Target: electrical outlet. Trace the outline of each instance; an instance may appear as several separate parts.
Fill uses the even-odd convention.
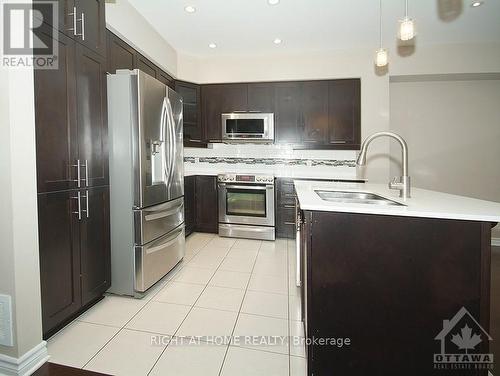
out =
[[[13,347],[12,324],[12,306],[11,297],[8,295],[0,295],[0,345],[8,346]]]

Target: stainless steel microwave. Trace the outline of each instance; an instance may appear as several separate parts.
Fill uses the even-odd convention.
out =
[[[274,113],[267,113],[243,112],[241,113],[224,113],[221,115],[222,121],[222,140],[226,142],[239,143],[247,142],[250,143],[274,143]]]

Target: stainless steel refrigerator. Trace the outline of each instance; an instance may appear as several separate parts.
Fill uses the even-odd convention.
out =
[[[112,285],[108,292],[139,297],[172,269],[185,255],[183,157],[183,123],[182,100],[178,94],[159,81],[139,70],[122,70],[108,76],[108,114],[110,166],[110,205],[111,211]]]

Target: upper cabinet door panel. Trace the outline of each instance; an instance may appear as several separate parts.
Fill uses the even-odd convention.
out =
[[[136,55],[135,68],[139,69],[152,77],[157,78],[157,69],[155,65],[149,60],[141,54],[137,53]]]
[[[134,69],[135,50],[122,40],[107,30],[107,62],[108,66],[107,68],[109,73],[116,73],[116,70],[121,69],[127,69],[131,70]]]
[[[61,32],[73,38],[77,32],[74,29],[74,25],[77,21],[76,13],[74,15],[74,7],[75,3],[74,0],[58,0],[57,2],[58,6],[57,11],[58,20],[54,20],[52,6],[45,0],[34,0],[34,9],[39,12],[34,12],[34,17],[38,19],[42,19],[44,23],[57,29]],[[53,24],[57,21],[59,22],[55,25]]]
[[[224,113],[239,112],[243,112],[247,111],[248,95],[248,88],[247,84],[230,84],[226,85],[221,85],[221,112]]]
[[[301,113],[300,109],[301,105],[301,82],[289,82],[287,83],[275,83],[275,133],[276,143],[299,143],[301,140],[301,133],[302,129],[300,125]]]
[[[302,94],[302,126],[305,128],[301,139],[306,143],[315,143],[319,144],[324,143],[327,139],[329,119],[328,118],[328,82],[324,81],[312,81],[310,82],[304,82]]]
[[[203,85],[201,91],[202,108],[203,118],[203,126],[205,133],[204,137],[206,141],[221,141],[221,132],[222,128],[221,121],[221,103],[222,89],[221,85]]]
[[[107,123],[106,73],[106,63],[103,57],[80,45],[77,45],[77,99],[78,125],[79,157],[82,163],[88,165],[82,168],[81,175],[83,182],[81,187],[109,185],[108,164]]]
[[[329,82],[329,143],[332,145],[346,145],[358,148],[360,144],[361,130],[360,108],[361,104],[360,89],[361,84],[359,79],[348,79],[344,80],[335,80]]]
[[[201,126],[201,118],[200,114],[201,110],[200,105],[200,89],[199,85],[192,84],[178,81],[176,84],[175,89],[183,98],[183,111],[184,133],[184,139],[188,141],[197,142],[202,142],[203,134]]]
[[[102,56],[106,56],[106,37],[105,14],[105,0],[75,0],[75,5],[77,13],[77,33],[76,40]]]
[[[272,83],[251,83],[247,85],[248,87],[248,111],[254,111],[266,113],[272,113],[275,111],[275,107],[274,103],[275,99],[274,86]]]
[[[37,174],[38,192],[46,192],[66,190],[77,187],[77,167],[72,167],[78,157],[77,123],[76,114],[75,55],[75,42],[66,36],[60,33],[58,42],[59,54],[58,69],[52,70],[34,70],[35,93],[36,140],[37,156]],[[50,33],[44,34],[40,37],[44,43],[51,44]]]

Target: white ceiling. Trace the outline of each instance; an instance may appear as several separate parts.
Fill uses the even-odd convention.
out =
[[[128,0],[178,52],[196,56],[227,55],[249,55],[320,50],[363,48],[378,48],[379,0],[283,0],[276,6],[269,6],[266,0]],[[409,16],[417,20],[417,47],[431,44],[500,42],[500,0],[485,0],[482,6],[474,8],[470,6],[472,0],[409,0]],[[404,0],[382,0],[383,16],[383,45],[393,49],[396,43],[397,20],[404,15]],[[192,15],[184,11],[185,5],[194,5],[197,10]],[[282,38],[283,42],[280,46],[272,43],[275,38]],[[207,46],[214,41],[218,47],[212,50]]]

